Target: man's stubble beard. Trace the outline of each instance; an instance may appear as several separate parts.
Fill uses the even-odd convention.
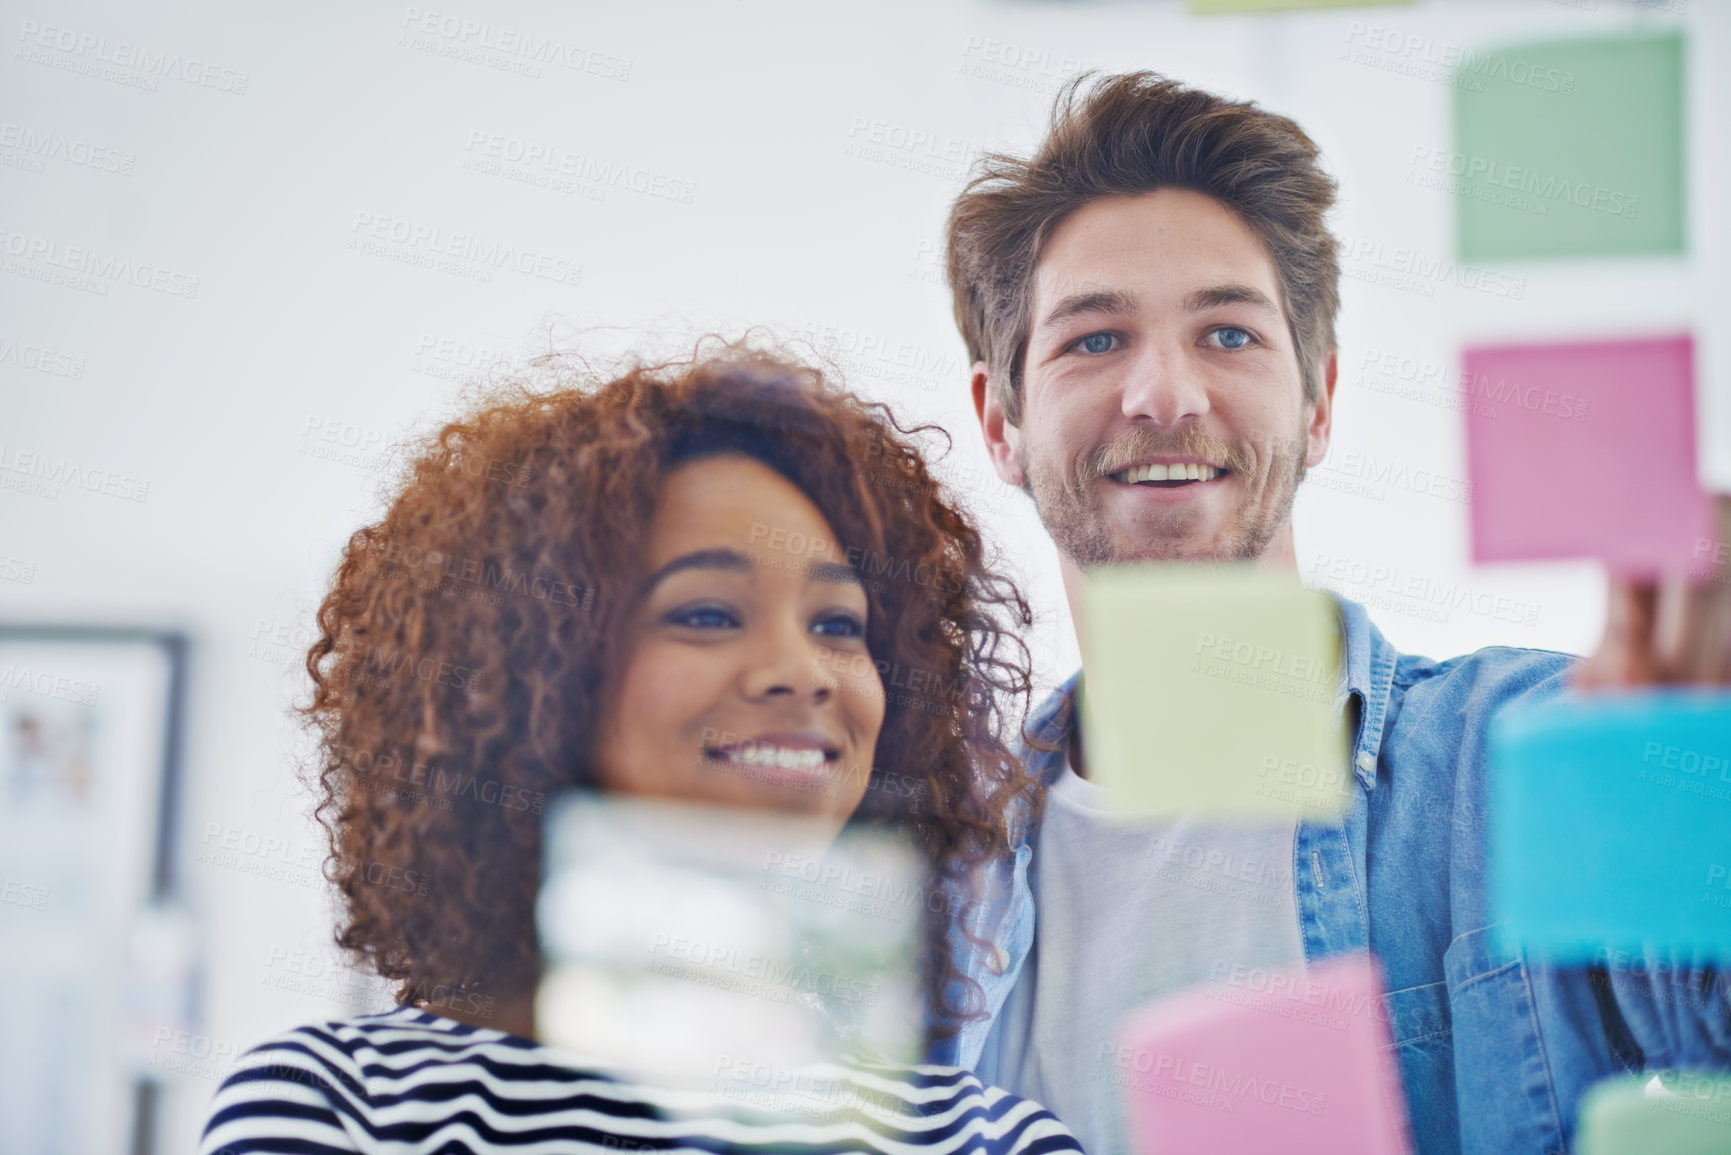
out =
[[[1058,469],[1046,469],[1044,460],[1028,456],[1025,440],[1018,454],[1025,481],[1023,488],[1032,498],[1043,524],[1062,554],[1083,570],[1100,565],[1155,561],[1194,561],[1249,562],[1258,560],[1288,521],[1297,489],[1307,471],[1304,461],[1306,439],[1302,431],[1295,438],[1277,441],[1257,487],[1243,495],[1224,539],[1216,538],[1195,547],[1188,546],[1189,533],[1204,514],[1193,508],[1155,509],[1136,528],[1131,542],[1116,541],[1113,526],[1090,502],[1097,480],[1107,472],[1117,472],[1107,453],[1097,451],[1091,459],[1076,466],[1072,478],[1057,477]],[[1244,454],[1230,453],[1235,468],[1231,475],[1242,484],[1248,473]],[[1268,500],[1262,500],[1270,485],[1278,487]]]

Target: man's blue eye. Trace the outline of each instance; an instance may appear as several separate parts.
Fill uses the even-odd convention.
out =
[[[841,637],[862,637],[865,629],[859,619],[849,613],[830,616],[822,619],[814,625],[813,629],[828,636]]]
[[[1220,341],[1221,347],[1229,349],[1239,349],[1250,343],[1250,334],[1244,329],[1233,327],[1225,327],[1214,331]]]
[[[1116,337],[1109,333],[1094,333],[1082,338],[1079,346],[1085,351],[1092,354],[1102,354],[1111,350]]]

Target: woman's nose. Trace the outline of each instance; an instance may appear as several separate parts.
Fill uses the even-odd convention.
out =
[[[832,696],[837,684],[835,674],[824,660],[826,649],[799,621],[782,622],[765,631],[765,635],[753,649],[751,658],[752,668],[746,673],[746,694],[752,698],[782,695],[822,702]]]

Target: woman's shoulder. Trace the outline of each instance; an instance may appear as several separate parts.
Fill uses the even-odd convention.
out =
[[[369,1063],[413,1052],[459,1052],[480,1045],[509,1046],[518,1041],[497,1031],[468,1027],[412,1007],[402,1006],[386,1011],[296,1026],[272,1037],[243,1054],[236,1062],[236,1069],[265,1066],[287,1062],[327,1068],[334,1072],[355,1073]]]
[[[300,1026],[270,1038],[242,1055],[220,1085],[207,1114],[202,1151],[225,1152],[277,1151],[286,1135],[315,1144],[307,1150],[369,1151],[385,1127],[414,1132],[436,1130],[450,1116],[449,1095],[463,1094],[506,1107],[524,1097],[526,1088],[564,1083],[571,1094],[597,1088],[591,1099],[614,1099],[607,1076],[563,1063],[539,1044],[495,1030],[465,1025],[413,1007],[399,1007],[389,1011]]]
[[[465,1025],[407,1006],[387,1012],[294,1028],[243,1055],[213,1101],[205,1136],[205,1151],[277,1150],[246,1145],[251,1137],[276,1141],[291,1132],[335,1151],[370,1150],[385,1128],[398,1139],[477,1127],[475,1150],[557,1138],[580,1150],[628,1145],[730,1153],[791,1141],[812,1152],[900,1150],[1012,1153],[1079,1151],[1068,1131],[1038,1104],[982,1083],[973,1073],[951,1067],[857,1063],[806,1069],[794,1074],[751,1067],[728,1071],[701,1090],[651,1086],[608,1074],[574,1055],[499,1031]],[[512,1121],[502,1132],[478,1118],[453,1118],[453,1102],[487,1103],[486,1118]]]
[[[536,1042],[491,1029],[463,1024],[408,1005],[382,1012],[298,1026],[266,1040],[241,1056],[223,1085],[289,1081],[340,1088],[351,1101],[401,1096],[419,1083],[455,1066],[465,1067],[474,1078],[486,1080],[543,1077],[551,1070],[571,1081],[610,1080],[599,1072],[579,1069]]]

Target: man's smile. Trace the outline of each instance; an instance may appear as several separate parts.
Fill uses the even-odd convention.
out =
[[[1188,461],[1153,462],[1131,466],[1109,475],[1112,480],[1121,484],[1172,489],[1208,483],[1228,476],[1231,472],[1224,467],[1192,460]]]

